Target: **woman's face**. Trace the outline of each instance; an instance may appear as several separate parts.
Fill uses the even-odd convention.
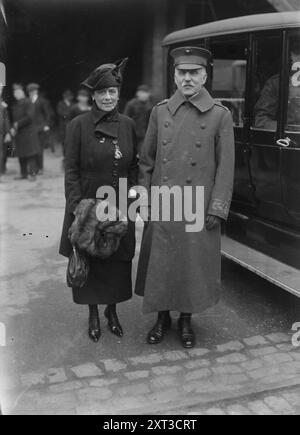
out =
[[[14,90],[13,93],[14,96],[16,100],[20,100],[24,98],[25,96],[25,94],[23,90],[24,89],[18,88]]]
[[[104,111],[108,112],[113,110],[117,105],[119,98],[119,89],[116,87],[111,87],[100,90],[96,90],[93,95],[93,96],[98,108]]]

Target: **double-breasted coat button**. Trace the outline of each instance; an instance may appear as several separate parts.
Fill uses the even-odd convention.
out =
[[[199,141],[197,141],[195,145],[196,145],[197,148],[200,148],[201,146],[201,142]]]
[[[206,124],[204,123],[201,124],[201,129],[205,129],[206,128]]]
[[[169,122],[167,120],[164,125],[165,125],[166,129],[169,125]]]
[[[165,164],[167,161],[167,159],[165,158],[163,158],[162,162]]]
[[[191,166],[196,166],[197,162],[196,164],[196,161],[192,160],[191,162]]]
[[[163,179],[163,181],[168,181],[168,177],[166,176],[164,176]]]
[[[168,144],[167,143],[167,140],[163,140],[162,143],[164,145]]]
[[[190,184],[191,184],[192,180],[189,176],[186,180],[187,183]]]

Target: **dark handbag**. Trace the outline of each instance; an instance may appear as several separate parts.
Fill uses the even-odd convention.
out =
[[[78,287],[80,288],[84,286],[87,281],[90,267],[88,257],[83,253],[78,250],[73,245],[73,250],[69,258],[67,270],[67,282],[68,286],[73,288]]]

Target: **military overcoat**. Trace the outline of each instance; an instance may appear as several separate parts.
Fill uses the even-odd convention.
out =
[[[212,98],[204,87],[197,95],[187,100],[179,90],[168,100],[162,102],[155,106],[152,112],[140,160],[139,184],[149,189],[154,186],[204,186],[204,215],[211,214],[226,220],[229,210],[232,193],[234,170],[234,139],[232,117],[230,111]],[[167,310],[196,313],[200,312],[217,303],[219,296],[221,260],[220,251],[220,225],[209,231],[205,227],[199,232],[186,232],[186,221],[151,221],[144,232],[139,261],[136,284],[136,293],[144,297],[144,304],[143,308],[145,313]]]

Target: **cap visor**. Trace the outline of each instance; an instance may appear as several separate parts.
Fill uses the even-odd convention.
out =
[[[178,64],[180,65],[176,65],[174,66],[178,69],[187,70],[194,70],[199,69],[207,66],[203,64],[199,65],[201,64]]]

